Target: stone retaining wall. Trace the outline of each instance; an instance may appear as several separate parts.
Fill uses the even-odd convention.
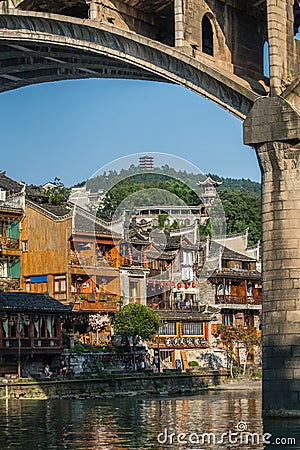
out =
[[[105,398],[133,396],[150,396],[180,394],[186,393],[187,394],[195,393],[208,388],[210,386],[217,385],[226,380],[227,374],[213,373],[207,375],[198,374],[158,375],[122,376],[106,377],[94,379],[76,380],[52,380],[40,382],[33,382],[29,380],[26,382],[16,382],[4,380],[0,383],[0,399],[8,398],[27,399],[54,399],[77,398]]]

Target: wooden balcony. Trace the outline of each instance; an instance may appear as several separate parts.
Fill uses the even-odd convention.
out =
[[[87,272],[93,272],[93,275],[106,277],[107,276],[118,276],[118,259],[113,260],[107,259],[101,259],[95,260],[95,258],[81,259],[74,257],[69,260],[70,273],[74,275],[82,275]]]
[[[20,244],[20,240],[16,238],[8,238],[0,237],[0,254],[4,256],[19,256],[21,253]]]
[[[20,288],[20,280],[19,278],[1,277],[0,278],[0,289],[3,290],[10,291],[19,290]]]
[[[200,309],[200,305],[197,301],[189,302],[179,301],[177,302],[172,300],[160,301],[156,300],[158,299],[148,299],[147,302],[147,306],[151,307],[151,308],[156,310],[175,311],[199,311]]]
[[[108,269],[112,268],[113,269],[118,268],[118,260],[117,258],[113,259],[99,258],[96,259],[92,257],[88,258],[82,258],[72,257],[69,261],[69,265],[72,267],[84,267],[101,268]]]
[[[21,338],[20,340],[17,338],[6,338],[0,339],[0,345],[1,353],[7,355],[12,354],[16,354],[20,351],[21,355],[27,354],[46,353],[59,353],[61,350],[61,339],[52,337],[54,338]]]
[[[74,300],[73,312],[101,312],[108,311],[115,312],[120,309],[120,301],[113,296],[107,295],[105,300],[103,297],[100,301],[100,294],[93,294],[93,300],[90,294],[80,294],[80,298],[78,295],[72,296]]]
[[[216,295],[215,300],[216,304],[245,305],[262,305],[262,296],[253,296],[249,297],[245,296],[241,296],[221,295]]]
[[[18,250],[19,248],[19,242],[20,242],[18,238],[8,238],[0,237],[0,247],[2,250],[7,249],[13,249]]]

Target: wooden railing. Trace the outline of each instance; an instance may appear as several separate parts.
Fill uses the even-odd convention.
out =
[[[75,298],[73,295],[74,303],[73,311],[118,311],[120,307],[120,302],[112,296],[107,295],[106,300],[104,299],[101,300],[97,298],[91,301],[91,299],[79,297],[76,294]]]
[[[0,250],[12,249],[16,250],[19,249],[20,242],[18,238],[8,238],[0,237]]]
[[[54,338],[33,338],[35,339],[27,338],[21,338],[20,340],[17,338],[6,338],[0,339],[0,348],[7,349],[12,349],[17,350],[18,348],[23,349],[33,349],[56,348],[60,348],[61,344],[60,339],[52,337]]]
[[[13,290],[18,290],[20,287],[20,280],[17,278],[4,277],[0,277],[0,288],[6,290],[6,289]]]
[[[109,259],[103,258],[95,260],[93,257],[87,258],[87,259],[72,257],[69,261],[70,266],[75,267],[83,267],[104,268],[117,268],[118,266],[118,262],[117,258],[113,259]]]
[[[160,301],[148,299],[147,302],[147,306],[151,307],[152,309],[159,310],[183,311],[199,311],[199,306],[197,302],[189,302],[179,301],[177,302],[172,300],[166,301]]]
[[[215,297],[216,303],[217,304],[240,304],[247,305],[245,304],[254,305],[261,305],[262,303],[262,296],[242,296],[222,295],[218,295]]]

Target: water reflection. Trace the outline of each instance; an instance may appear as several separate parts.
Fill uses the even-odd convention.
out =
[[[73,400],[31,401],[4,400],[0,402],[1,413],[0,428],[0,449],[59,449],[144,450],[203,449],[207,448],[220,449],[262,449],[263,424],[261,418],[261,399],[259,391],[225,391],[205,393],[191,397],[156,399]],[[284,440],[284,445],[276,445],[276,449],[289,448],[300,449],[300,424],[296,421],[265,421],[264,431],[274,435],[271,437],[292,437],[298,440],[297,445],[288,446]],[[246,444],[246,433],[251,435]],[[274,448],[274,444],[270,444],[267,448]],[[254,439],[254,435],[259,437],[259,441]]]

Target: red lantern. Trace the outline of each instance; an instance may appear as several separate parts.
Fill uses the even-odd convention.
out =
[[[147,287],[149,284],[149,280],[150,279],[146,278],[146,283]]]
[[[163,286],[163,282],[161,280],[159,284],[162,289]]]
[[[196,283],[194,282],[192,282],[192,288],[195,288],[196,287]]]
[[[143,264],[145,268],[147,265],[147,255],[145,250],[143,253]]]
[[[152,280],[152,286],[154,287],[156,285],[156,281],[154,280]]]
[[[176,287],[175,286],[175,281],[172,281],[172,288]]]
[[[188,289],[189,288],[189,284],[187,283],[185,283],[185,289]]]
[[[166,284],[167,287],[170,287],[170,281],[167,281]]]
[[[182,285],[181,283],[178,283],[177,286],[178,289],[181,289]]]

